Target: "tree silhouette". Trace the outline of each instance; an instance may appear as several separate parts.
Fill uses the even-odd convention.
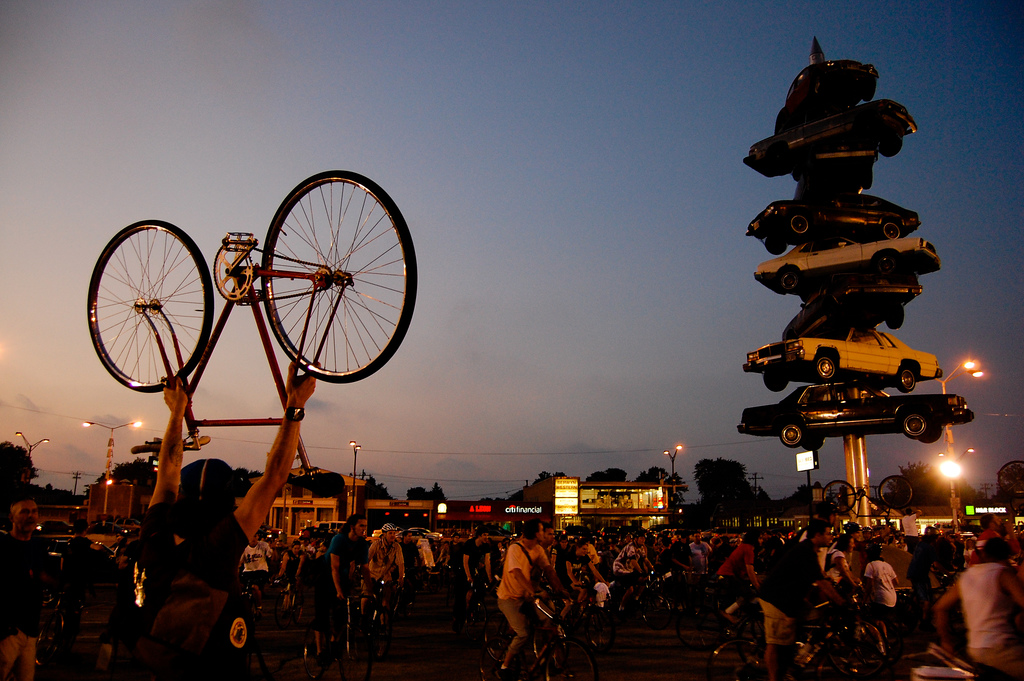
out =
[[[746,470],[744,465],[732,460],[718,458],[713,460],[709,459],[702,459],[695,464],[694,471],[694,479],[703,502],[707,504],[716,504],[726,501],[753,499],[754,495],[750,485],[746,478]]]
[[[0,502],[3,513],[2,517],[6,517],[9,507],[15,496],[25,491],[30,485],[30,480],[36,477],[36,471],[26,448],[16,445],[9,441],[5,441],[0,444]]]
[[[446,497],[442,489],[436,481],[431,489],[427,490],[420,486],[407,489],[407,500],[445,500]]]
[[[601,471],[597,471],[587,476],[586,481],[589,482],[625,482],[628,476],[625,470],[613,467]]]

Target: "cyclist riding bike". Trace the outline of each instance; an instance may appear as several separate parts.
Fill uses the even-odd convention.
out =
[[[262,589],[269,580],[269,562],[272,555],[272,551],[268,543],[264,541],[265,533],[259,531],[251,538],[249,543],[243,551],[240,562],[242,566],[241,581],[244,586],[252,586],[257,612],[262,610]]]
[[[366,517],[361,514],[353,514],[348,519],[340,532],[334,536],[325,554],[319,558],[309,559],[317,564],[314,600],[315,606],[313,628],[316,633],[317,656],[322,655],[328,648],[325,644],[327,634],[330,630],[331,618],[333,618],[335,631],[341,631],[347,623],[347,615],[344,606],[349,596],[359,593],[359,586],[367,575],[366,568],[368,543],[365,538],[367,527]]]
[[[369,548],[367,561],[368,579],[364,581],[362,604],[362,612],[366,614],[375,584],[379,582],[384,582],[381,598],[385,608],[389,609],[398,588],[405,580],[404,556],[397,538],[400,528],[388,522],[381,529],[381,535],[373,540]]]
[[[646,534],[643,530],[638,530],[631,537],[627,537],[627,542],[613,562],[613,573],[615,581],[625,588],[620,604],[620,613],[625,612],[632,601],[639,599],[643,591],[643,583],[653,567],[647,557],[647,552],[645,544]]]
[[[725,609],[722,614],[733,624],[737,624],[740,619],[735,613],[747,602],[753,598],[753,594],[759,589],[760,581],[756,573],[754,565],[757,552],[761,542],[761,530],[753,529],[746,532],[741,542],[720,567],[716,574],[721,578],[728,597],[732,598],[734,602]]]

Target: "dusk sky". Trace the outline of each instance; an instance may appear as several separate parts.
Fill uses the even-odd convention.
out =
[[[919,124],[897,157],[878,159],[871,193],[921,214],[919,236],[936,245],[943,268],[920,278],[925,292],[908,305],[898,339],[937,356],[947,375],[968,357],[982,362],[984,378],[955,377],[947,389],[965,396],[976,420],[954,429],[955,449],[977,451],[963,462],[967,482],[993,484],[1002,463],[1024,459],[1024,276],[1020,226],[1024,217],[1023,16],[1018,3],[610,2],[50,2],[3,0],[0,20],[0,440],[51,439],[32,453],[42,483],[70,489],[74,470],[88,483],[103,472],[108,430],[81,428],[84,419],[114,425],[142,419],[144,428],[116,431],[115,462],[131,460],[130,446],[163,434],[167,413],[160,395],[132,392],[106,373],[91,346],[86,317],[88,279],[103,247],[122,226],[156,218],[178,225],[196,240],[210,265],[226,231],[264,234],[279,204],[299,181],[322,170],[346,169],[371,177],[391,195],[409,223],[419,263],[419,293],[409,333],[393,359],[378,373],[353,385],[319,384],[302,429],[313,464],[343,473],[352,471],[351,439],[360,442],[359,466],[401,498],[409,487],[439,483],[451,499],[506,495],[545,470],[582,476],[615,465],[634,477],[651,466],[671,467],[662,450],[684,444],[675,468],[692,487],[693,464],[702,457],[738,459],[774,496],[787,495],[806,479],[779,440],[737,434],[742,409],[782,399],[741,368],[747,351],[778,339],[800,303],[757,284],[751,273],[770,254],[744,230],[769,202],[794,197],[792,177],[765,178],[741,163],[751,144],[772,134],[775,117],[816,36],[828,58],[871,62],[880,73],[876,96],[901,102]],[[276,417],[282,413],[250,313],[234,313],[193,402],[198,417]],[[202,455],[261,470],[274,429],[211,429]],[[872,484],[909,462],[934,461],[944,444],[925,445],[894,434],[866,438]],[[821,483],[844,476],[842,441],[829,438],[821,452]],[[941,392],[933,380],[916,390]]]

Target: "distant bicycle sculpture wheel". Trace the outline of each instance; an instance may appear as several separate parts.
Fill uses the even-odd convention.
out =
[[[173,371],[185,376],[196,366],[208,342],[212,325],[213,285],[207,265],[196,243],[179,228],[169,223],[154,220],[135,223],[121,230],[105,247],[93,271],[88,294],[89,325],[93,344],[104,367],[122,384],[140,392],[156,392],[162,389],[161,381],[168,373],[161,351],[161,346]]]
[[[881,501],[890,509],[904,509],[910,504],[913,497],[913,490],[910,481],[905,476],[899,475],[894,475],[884,478],[878,488],[878,494]]]
[[[313,375],[330,382],[344,383],[360,380],[380,369],[393,355],[404,338],[411,320],[417,290],[417,267],[411,238],[405,221],[393,200],[374,181],[349,171],[329,171],[312,176],[297,186],[285,199],[271,223],[263,248],[262,273],[265,307],[273,332],[286,354]]]
[[[1002,494],[1012,497],[1016,495],[1024,493],[1024,461],[1011,461],[1002,466],[997,473],[997,483]]]
[[[826,485],[824,489],[824,500],[832,503],[839,514],[847,513],[853,507],[856,502],[857,496],[857,490],[851,485],[843,480],[834,480]]]

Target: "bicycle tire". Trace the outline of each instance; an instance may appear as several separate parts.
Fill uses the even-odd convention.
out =
[[[289,596],[293,596],[292,592],[286,589],[282,589],[277,595],[275,599],[274,612],[274,619],[279,629],[286,629],[292,622],[292,612],[293,604],[286,607],[285,602]]]
[[[850,511],[856,502],[857,498],[857,491],[854,487],[844,480],[833,480],[826,485],[824,489],[824,500],[831,502],[835,507],[837,514],[844,514]]]
[[[464,627],[464,632],[471,642],[480,642],[485,635],[488,618],[488,612],[484,602],[478,599],[473,599],[467,609]]]
[[[644,595],[641,602],[641,615],[647,626],[653,630],[663,630],[670,624],[673,613],[673,609],[671,601],[661,593],[648,588]]]
[[[273,332],[286,355],[319,379],[337,383],[354,382],[375,373],[393,356],[407,332],[414,309],[418,277],[414,250],[407,225],[395,202],[375,182],[350,171],[326,171],[304,180],[287,196],[270,224],[263,250],[262,275],[265,310]],[[318,289],[308,277],[318,272],[326,283]],[[286,273],[301,273],[308,278],[288,277]]]
[[[883,479],[878,488],[879,499],[887,508],[901,510],[909,506],[913,498],[913,489],[909,479],[902,475],[892,475]]]
[[[389,613],[386,609],[378,608],[374,613],[369,634],[371,651],[372,657],[376,660],[381,661],[385,659],[390,649],[392,634],[392,621]]]
[[[177,362],[172,335],[177,339],[182,361],[174,374],[186,377],[197,365],[208,343],[213,321],[213,285],[206,262],[194,241],[179,228],[167,222],[153,220],[134,223],[121,230],[104,248],[93,270],[88,292],[88,317],[91,339],[103,366],[120,383],[138,392],[159,392],[167,373],[156,338],[157,331],[173,369]],[[147,318],[156,325],[156,333]]]
[[[484,641],[481,651],[480,673],[481,681],[493,681],[496,677],[496,672],[504,660],[505,653],[512,639],[512,635],[506,632],[499,635],[491,637]]]
[[[855,678],[868,678],[873,676],[888,664],[885,642],[877,628],[864,620],[858,620],[844,630],[835,632],[826,639],[826,652],[832,666],[843,675]]]
[[[60,610],[54,610],[49,616],[40,631],[36,646],[36,665],[45,666],[54,660],[63,642],[64,618]]]
[[[1004,495],[1012,496],[1016,494],[1024,492],[1024,461],[1015,460],[1004,464],[999,470],[997,474],[997,483],[999,488]]]
[[[353,627],[347,630],[345,640],[339,643],[335,652],[341,669],[341,678],[345,681],[367,681],[371,675],[373,656],[371,650],[373,646],[372,637],[357,628]]]
[[[586,642],[598,653],[604,653],[609,651],[614,643],[616,634],[616,627],[615,618],[611,616],[605,608],[590,606],[584,616],[583,631]]]
[[[316,641],[316,633],[311,624],[306,631],[303,642],[302,656],[304,668],[308,677],[315,680],[321,678],[330,665],[330,656],[322,656],[317,654]]]
[[[715,648],[709,657],[706,664],[706,675],[707,681],[752,681],[756,679],[768,679],[768,671],[764,661],[764,650],[763,646],[748,639],[735,639],[725,642]]]
[[[593,653],[587,645],[581,641],[574,638],[560,638],[551,642],[547,649],[544,668],[546,681],[568,680],[581,681],[597,681],[598,676],[596,660]]]
[[[676,629],[677,636],[684,645],[691,650],[704,651],[712,650],[721,640],[721,628],[716,615],[709,607],[704,607],[695,614],[686,615],[682,614],[677,618]]]

